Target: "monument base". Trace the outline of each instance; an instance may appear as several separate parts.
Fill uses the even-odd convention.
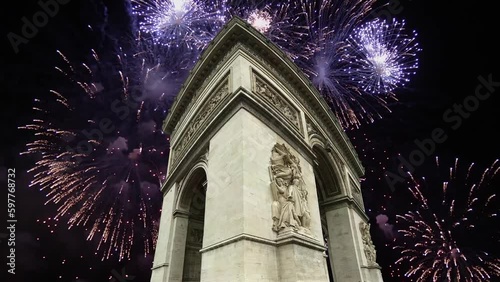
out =
[[[281,231],[277,240],[277,256],[279,268],[279,281],[290,281],[327,282],[329,281],[324,252],[326,248],[310,235],[292,231],[285,232]]]

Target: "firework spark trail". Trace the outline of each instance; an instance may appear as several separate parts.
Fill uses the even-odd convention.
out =
[[[498,226],[498,202],[496,198],[495,190],[498,185],[498,170],[500,166],[498,160],[480,174],[472,170],[472,166],[461,165],[456,158],[454,165],[446,169],[445,180],[430,178],[420,179],[412,175],[409,185],[409,190],[416,202],[422,208],[397,216],[402,227],[399,231],[403,237],[396,240],[396,249],[401,251],[401,256],[395,264],[407,264],[410,268],[404,275],[417,281],[491,281],[500,278],[500,260],[498,256],[484,251],[480,248],[474,248],[470,245],[472,241],[478,241],[477,236],[485,231],[493,237],[488,237],[482,240],[498,242],[498,234],[490,230],[492,226]],[[439,186],[432,180],[439,180],[445,189],[441,189],[442,201],[436,201],[432,198],[426,198],[424,192]],[[484,231],[477,230],[485,221],[489,223]],[[440,170],[439,162],[436,158],[436,172]],[[489,245],[488,249],[494,247]]]
[[[172,48],[161,45],[155,43],[154,39],[139,30],[136,37],[132,39],[136,45],[135,52],[132,57],[140,64],[140,69],[145,81],[149,81],[143,85],[150,93],[156,93],[155,95],[161,103],[155,103],[154,111],[160,113],[164,119],[167,109],[164,105],[173,100],[189,72],[196,62],[200,53],[194,50],[190,51],[186,51],[182,48]]]
[[[299,0],[299,5],[305,17],[304,22],[310,27],[309,32],[310,40],[314,41],[319,46],[328,39],[334,42],[342,42],[350,35],[352,31],[364,21],[372,9],[376,1],[372,0]]]
[[[149,67],[149,59],[145,63],[121,51],[109,59],[101,58],[95,50],[90,50],[90,61],[83,64],[73,64],[69,58],[58,51],[64,65],[55,69],[68,81],[68,86],[60,90],[50,90],[54,100],[35,99],[35,109],[40,109],[40,116],[33,119],[32,123],[19,128],[32,131],[36,139],[28,144],[23,155],[31,155],[37,159],[33,168],[28,171],[34,175],[30,186],[37,187],[47,195],[46,205],[52,204],[58,207],[54,219],[67,219],[68,228],[83,227],[87,233],[87,240],[97,240],[97,249],[102,255],[102,260],[116,257],[120,260],[129,258],[134,244],[143,244],[144,256],[151,251],[157,236],[151,232],[157,229],[161,199],[158,188],[164,177],[167,157],[162,154],[168,147],[167,137],[154,131],[140,131],[141,124],[152,119],[152,106],[157,107],[158,101],[148,102],[154,96],[142,95],[142,100],[134,104],[131,99],[138,97],[129,95],[135,91],[148,92],[147,87],[156,77],[155,73],[160,67]],[[105,117],[116,130],[112,132],[98,131]],[[157,150],[142,151],[142,142]],[[137,134],[142,136],[139,144]]]

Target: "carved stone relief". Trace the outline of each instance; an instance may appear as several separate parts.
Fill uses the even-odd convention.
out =
[[[202,244],[203,236],[203,229],[192,227],[189,231],[189,242],[200,245]]]
[[[366,258],[369,266],[373,266],[378,265],[376,262],[376,252],[375,247],[371,239],[370,232],[370,224],[368,224],[364,222],[360,222],[359,226],[362,238],[363,247],[365,255]]]
[[[307,132],[310,137],[312,134],[316,134],[318,133],[316,129],[309,120],[308,122],[307,120],[306,126],[307,124]]]
[[[229,93],[229,85],[227,77],[217,89],[214,93],[209,94],[208,100],[204,106],[193,119],[192,119],[183,135],[179,137],[179,142],[176,146],[174,150],[173,160],[173,164],[176,164],[180,156],[184,150],[191,141],[196,134],[201,125],[205,122],[207,118],[214,110],[219,104],[222,99],[226,97]]]
[[[303,134],[301,121],[300,114],[299,110],[297,109],[280,93],[266,82],[265,80],[255,73],[253,73],[254,81],[254,89],[255,93],[268,102],[276,109],[282,114],[284,115],[287,120],[291,122],[292,125],[298,129],[301,134]]]
[[[306,130],[309,141],[311,141],[311,140],[314,134],[314,137],[324,143],[327,143],[325,136],[312,121],[310,117],[306,116],[305,121],[306,119]]]
[[[311,135],[318,135],[323,142],[325,138],[324,137],[320,130],[319,130],[314,122],[312,122],[312,118],[311,117],[306,115],[305,119],[306,123],[306,131],[310,139]]]
[[[252,55],[252,57],[274,74],[279,81],[283,83],[290,82],[282,74],[284,70],[277,69],[275,65],[272,65],[258,53],[254,50],[242,45],[242,49]],[[304,93],[308,93],[307,91],[299,90],[298,89],[297,85],[289,85],[292,86],[288,88],[299,101],[300,104],[305,107],[307,112],[308,112],[313,116],[314,120],[321,121],[323,120],[319,115],[316,107],[313,108]],[[343,138],[347,138],[347,136],[343,130],[331,130],[327,130],[326,134],[327,133],[330,139],[335,140],[339,140]],[[346,145],[343,141],[340,145],[343,152],[352,152],[356,156],[358,155],[352,144],[348,141]],[[333,120],[333,121],[339,129],[342,128],[337,118]],[[347,154],[353,163],[357,162],[348,154]],[[321,127],[325,126],[324,124],[320,124]],[[302,129],[300,132],[302,133]]]
[[[277,232],[297,231],[311,236],[310,227],[310,222],[311,218],[310,211],[308,207],[308,192],[303,179],[300,164],[300,160],[290,152],[288,148],[283,144],[276,143],[272,149],[271,162],[269,169],[271,180],[270,186],[273,197],[272,210],[273,226],[273,230]]]
[[[363,200],[361,192],[357,185],[356,185],[352,179],[350,180],[350,184],[352,195],[355,201],[359,203],[362,207],[363,205]]]
[[[227,63],[228,59],[234,54],[236,50],[241,49],[243,45],[239,43],[232,47],[230,52],[228,52],[224,55],[222,59],[218,60],[217,63],[210,64],[208,70],[200,71],[200,75],[192,77],[195,79],[194,85],[198,83],[199,87],[195,87],[196,91],[187,92],[186,94],[190,102],[188,104],[184,109],[178,121],[183,120],[184,120],[189,110],[198,99],[202,92],[207,86],[209,82],[213,81],[216,74],[220,73],[223,65]],[[185,89],[186,85],[182,85],[180,93]],[[175,129],[180,124],[177,122]],[[201,86],[200,83],[200,81],[202,81]],[[205,74],[208,73],[208,75]]]

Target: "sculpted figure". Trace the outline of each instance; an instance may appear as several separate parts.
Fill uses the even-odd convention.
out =
[[[271,159],[271,164],[269,168],[271,179],[271,189],[273,196],[272,210],[273,226],[273,230],[277,232],[284,229],[301,230],[308,233],[310,226],[310,213],[308,208],[307,197],[308,193],[305,186],[302,177],[299,159],[290,152],[284,144],[277,144],[273,147]]]
[[[376,265],[376,252],[375,247],[371,239],[370,232],[370,225],[364,222],[360,222],[359,228],[361,233],[364,250],[365,255],[369,265]]]

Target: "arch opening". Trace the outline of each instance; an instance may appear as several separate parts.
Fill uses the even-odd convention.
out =
[[[182,282],[196,282],[200,281],[201,275],[201,269],[202,255],[200,252],[203,246],[204,221],[205,213],[206,186],[207,180],[205,169],[198,168],[193,171],[181,192],[181,197],[179,203],[179,208],[187,213],[188,218],[184,253],[184,257],[182,277]]]
[[[326,217],[326,212],[324,208],[324,202],[340,194],[341,194],[341,183],[338,178],[339,169],[335,169],[331,159],[326,151],[316,144],[312,149],[316,157],[313,168],[320,212],[321,226],[324,243],[327,248],[325,252],[325,257],[328,273],[329,281],[334,281],[334,276],[331,256],[334,255],[330,250],[328,243],[329,238],[328,225]]]

